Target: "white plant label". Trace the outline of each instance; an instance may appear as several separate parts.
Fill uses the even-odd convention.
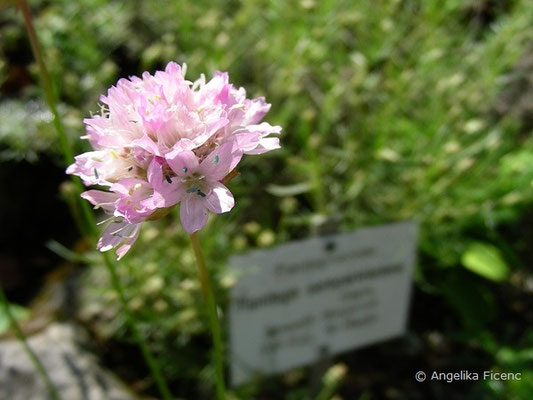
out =
[[[293,242],[270,249],[257,251],[234,257],[230,262],[237,280],[231,291],[230,312],[230,343],[232,383],[238,385],[247,381],[257,374],[275,373],[315,362],[326,353],[331,355],[357,348],[400,335],[405,331],[416,250],[417,225],[411,221],[361,229],[357,231]]]

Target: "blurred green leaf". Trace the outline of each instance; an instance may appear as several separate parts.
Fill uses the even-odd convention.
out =
[[[12,316],[18,321],[24,320],[28,318],[30,314],[29,310],[27,308],[14,304],[10,304],[9,306]],[[10,329],[10,321],[4,307],[0,307],[0,336],[6,332]]]
[[[493,293],[487,287],[467,278],[467,275],[458,271],[452,275],[448,275],[440,286],[441,291],[447,301],[453,308],[460,317],[465,327],[469,330],[478,334],[485,325],[493,320],[496,316],[496,305]]]
[[[521,373],[521,379],[516,379],[507,381],[507,385],[510,393],[508,397],[510,399],[533,399],[533,372],[527,369],[522,371],[516,371]]]
[[[516,349],[509,347],[502,347],[496,354],[496,358],[498,362],[511,368],[523,367],[533,364],[533,348],[520,349]]]
[[[46,242],[45,245],[47,248],[59,256],[68,261],[74,263],[80,263],[87,262],[87,258],[71,250],[63,245],[57,241],[52,239]]]
[[[293,196],[304,193],[308,192],[312,189],[312,185],[306,182],[305,183],[301,183],[290,185],[279,185],[271,184],[266,187],[267,192],[276,196],[283,197]]]
[[[502,257],[498,248],[489,244],[481,242],[473,242],[468,248],[462,256],[461,261],[464,267],[477,274],[487,279],[498,282],[506,280],[509,274],[509,268],[508,266]]]

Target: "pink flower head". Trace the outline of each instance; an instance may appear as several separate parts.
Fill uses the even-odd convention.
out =
[[[101,252],[116,248],[119,259],[129,250],[136,239],[142,222],[165,214],[168,208],[180,203],[180,216],[183,227],[189,233],[198,231],[206,224],[208,212],[223,213],[233,209],[234,199],[228,188],[221,182],[236,166],[244,154],[261,154],[280,147],[278,136],[282,128],[261,121],[270,108],[263,97],[248,99],[243,88],[236,88],[230,83],[227,73],[217,72],[208,83],[203,75],[195,83],[185,79],[185,70],[172,61],[164,70],[151,75],[146,72],[139,78],[122,79],[101,98],[103,105],[101,114],[84,120],[88,139],[94,150],[77,156],[74,164],[68,167],[67,173],[79,176],[86,185],[98,185],[107,187],[109,191],[89,190],[81,196],[111,215],[107,221],[108,225],[98,243]]]

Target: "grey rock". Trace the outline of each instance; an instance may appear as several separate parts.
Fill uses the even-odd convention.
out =
[[[85,335],[82,330],[72,325],[55,323],[47,327],[44,331],[29,338],[29,344],[41,361],[63,400],[133,400],[137,397],[129,391],[126,386],[122,383],[108,371],[99,366],[95,357],[80,346],[80,339]],[[43,381],[18,341],[9,339],[0,342],[0,400],[49,400],[49,396]]]

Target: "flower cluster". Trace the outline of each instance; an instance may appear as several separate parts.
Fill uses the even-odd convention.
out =
[[[248,99],[243,88],[238,89],[229,83],[227,73],[217,72],[208,83],[203,75],[195,83],[185,79],[185,69],[171,61],[163,71],[157,71],[153,76],[146,72],[139,78],[122,79],[100,99],[103,104],[101,114],[84,120],[88,139],[94,150],[77,156],[74,164],[68,167],[67,173],[79,176],[86,185],[100,185],[109,190],[88,190],[81,196],[111,215],[105,222],[107,226],[98,242],[98,250],[105,251],[115,248],[119,259],[129,250],[136,239],[143,221],[157,219],[167,214],[173,205],[180,204],[180,219],[185,230],[190,233],[200,230],[206,223],[209,211],[216,213],[228,212],[234,205],[234,198],[222,181],[232,172],[244,154],[261,154],[279,147],[279,138],[270,134],[280,134],[281,127],[260,122],[271,106],[262,98]]]

